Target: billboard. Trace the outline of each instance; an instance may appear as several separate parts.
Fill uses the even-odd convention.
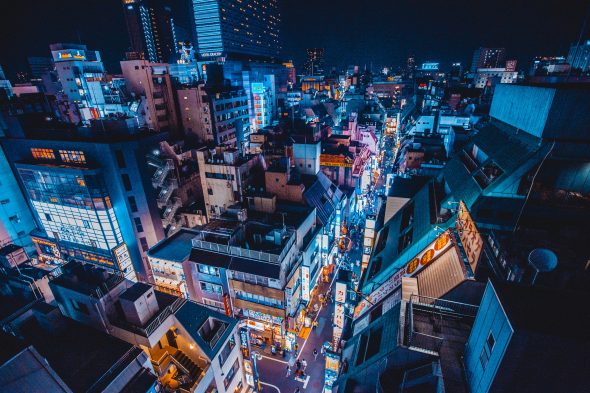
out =
[[[355,320],[366,312],[374,305],[378,303],[401,286],[402,277],[407,276],[412,276],[416,274],[437,257],[453,245],[449,231],[445,231],[440,235],[427,247],[418,254],[381,285],[366,298],[361,301],[354,310],[354,318]]]
[[[307,266],[302,266],[301,269],[301,292],[302,290],[301,298],[305,301],[309,301],[310,299],[310,268]]]
[[[255,94],[262,94],[264,91],[264,87],[263,83],[251,83],[251,92]]]
[[[471,268],[474,274],[480,258],[483,246],[483,240],[479,232],[475,223],[470,215],[469,211],[463,201],[460,201],[457,221],[456,222],[456,228]]]
[[[84,50],[70,49],[65,49],[67,50],[52,51],[52,54],[54,62],[69,61],[76,60],[80,60],[82,61],[86,60],[86,55]]]
[[[343,156],[328,154],[320,154],[320,166],[348,167],[352,168],[353,162],[351,158]]]
[[[347,287],[345,283],[337,281],[335,287],[335,299],[336,303],[345,303],[346,301],[346,297]]]

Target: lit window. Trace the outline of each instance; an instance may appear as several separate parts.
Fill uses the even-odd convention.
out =
[[[72,163],[76,163],[81,164],[86,163],[84,152],[80,151],[64,150],[59,150],[60,157],[63,162]]]
[[[51,149],[35,148],[31,148],[31,151],[34,159],[55,159],[54,151]]]

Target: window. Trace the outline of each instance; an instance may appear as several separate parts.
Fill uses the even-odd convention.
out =
[[[201,273],[210,275],[215,276],[219,276],[219,269],[216,267],[214,267],[202,264],[197,264],[198,269],[199,273]]]
[[[148,251],[149,247],[147,241],[148,240],[144,237],[142,237],[138,240],[140,240],[140,244],[143,251],[146,252]]]
[[[131,191],[132,189],[131,182],[128,174],[122,174],[121,176],[124,187],[126,191]]]
[[[126,168],[126,165],[123,153],[121,150],[115,150],[115,155],[117,163],[119,168]]]
[[[482,369],[485,370],[486,367],[489,359],[489,357],[486,351],[486,348],[483,348],[479,358]]]
[[[489,351],[490,355],[492,351],[495,344],[495,339],[492,332],[490,331],[486,341],[488,351]]]
[[[136,200],[134,196],[130,196],[129,195],[128,200],[130,206],[131,212],[137,212],[138,210]]]
[[[234,336],[231,336],[227,343],[220,353],[219,358],[219,363],[220,367],[224,367],[223,366],[230,354],[232,350],[235,346],[235,341]]]
[[[226,376],[224,379],[224,387],[227,389],[231,383],[236,373],[239,369],[239,364],[237,358],[230,370],[229,369]]]
[[[59,150],[60,157],[63,162],[81,164],[86,163],[84,152],[80,151],[66,150]]]
[[[51,215],[47,213],[44,213],[45,217],[46,220],[48,221],[52,221]]]
[[[134,220],[135,225],[137,232],[143,232],[143,227],[141,221],[142,220],[138,217],[135,217]]]
[[[220,294],[222,294],[222,289],[221,285],[219,285],[203,281],[199,281],[200,289],[205,292]]]
[[[34,159],[55,159],[55,155],[53,150],[51,149],[37,148],[31,148],[31,151]]]

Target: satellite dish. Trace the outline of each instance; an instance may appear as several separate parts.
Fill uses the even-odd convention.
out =
[[[529,254],[528,259],[529,264],[538,272],[549,272],[555,269],[557,265],[558,261],[556,254],[552,250],[541,248],[532,250]]]
[[[541,248],[532,250],[529,254],[528,259],[529,264],[534,270],[532,274],[530,285],[534,285],[535,284],[537,277],[539,273],[550,272],[556,268],[558,262],[556,254],[552,250]]]

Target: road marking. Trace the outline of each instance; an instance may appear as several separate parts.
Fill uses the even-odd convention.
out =
[[[274,358],[263,355],[259,355],[263,358],[268,359],[273,361],[278,362],[285,364],[288,364],[288,362]]]
[[[272,388],[277,389],[275,390],[279,393],[281,393],[280,389],[276,386],[271,384],[260,381],[260,384],[272,387]]]
[[[304,384],[303,382],[303,386],[304,390],[306,388],[308,383],[310,379],[310,378],[309,374],[306,378]]]

